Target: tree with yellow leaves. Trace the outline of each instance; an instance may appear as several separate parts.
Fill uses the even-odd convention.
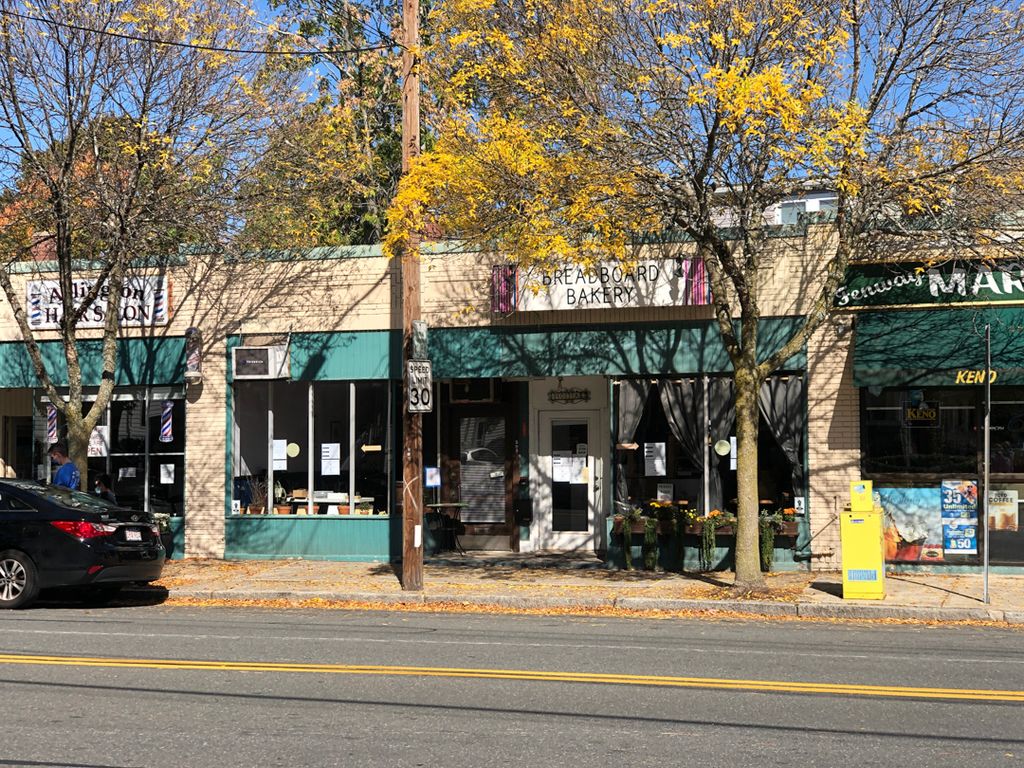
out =
[[[19,328],[41,389],[65,419],[70,453],[84,481],[88,440],[111,396],[117,372],[118,337],[131,320],[123,310],[123,296],[149,291],[150,280],[184,244],[229,245],[246,215],[243,191],[266,147],[265,135],[297,99],[294,75],[266,68],[267,31],[256,23],[256,12],[242,0],[99,0],[40,3],[0,0],[0,237],[6,255],[0,265],[0,284]],[[83,368],[90,366],[83,342],[99,340],[102,347],[98,388],[90,410],[83,405]],[[48,337],[63,342],[64,360],[51,369],[40,347]],[[55,309],[52,318],[28,303],[42,293]],[[152,324],[135,322],[143,334],[156,332]],[[165,307],[168,297],[144,297]],[[57,388],[66,374],[67,395]]]
[[[756,587],[763,583],[758,554],[758,391],[768,375],[801,349],[827,315],[848,262],[875,249],[882,232],[888,249],[920,246],[930,238],[947,243],[1015,242],[1013,233],[999,232],[993,214],[1019,200],[1024,126],[1024,18],[1019,5],[1001,0],[623,0],[440,0],[431,17],[433,43],[425,52],[425,76],[436,98],[436,145],[415,164],[394,201],[388,246],[398,252],[407,233],[438,225],[446,234],[534,268],[549,269],[569,260],[585,266],[607,258],[631,259],[638,240],[685,239],[710,273],[717,325],[734,370],[738,471],[737,586]],[[766,210],[802,194],[811,185],[827,187],[837,195],[833,237],[819,255],[819,278],[798,328],[775,353],[757,351],[765,281],[772,268]]]
[[[361,0],[339,3],[329,0],[275,0],[270,4],[279,12],[277,36],[283,44],[301,44],[306,54],[277,62],[278,66],[304,69],[317,97],[270,137],[271,147],[254,183],[267,204],[248,221],[247,235],[261,243],[269,242],[282,247],[380,243],[385,230],[387,208],[396,190],[401,170],[400,49],[390,34],[397,8],[383,0]]]

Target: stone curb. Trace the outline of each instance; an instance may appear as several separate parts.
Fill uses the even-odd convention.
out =
[[[515,609],[617,608],[636,611],[651,610],[690,612],[712,614],[745,614],[750,616],[852,619],[901,619],[948,622],[963,621],[993,621],[1024,625],[1024,612],[981,608],[935,608],[915,606],[814,603],[792,603],[756,601],[681,599],[634,597],[611,597],[515,596],[498,594],[416,593],[385,593],[276,590],[270,589],[172,589],[169,596],[211,600],[321,600],[339,602],[370,602],[391,605],[415,605],[438,606],[449,604],[484,607],[493,606]]]
[[[988,620],[1003,621],[1003,612],[984,608],[934,608],[917,606],[836,604],[799,603],[797,615],[801,617],[855,619],[906,619],[932,621],[942,621]]]
[[[486,606],[498,606],[521,609],[566,608],[608,608],[615,607],[615,598],[585,597],[553,597],[531,596],[489,595],[481,594],[473,595],[440,593],[425,596],[423,601],[425,605],[456,604]]]
[[[647,610],[690,611],[706,613],[742,613],[763,616],[797,616],[797,604],[762,601],[711,600],[689,599],[668,599],[633,597],[624,597],[615,601],[615,607],[630,610]]]

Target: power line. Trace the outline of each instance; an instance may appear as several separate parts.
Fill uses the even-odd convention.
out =
[[[244,49],[162,40],[108,30],[97,29],[20,13],[6,9],[0,9],[1,15],[63,28],[122,39],[129,41],[180,48],[233,54],[254,55],[308,56],[317,55],[344,55],[383,50],[394,47],[397,43],[339,49],[276,50],[272,49]]]

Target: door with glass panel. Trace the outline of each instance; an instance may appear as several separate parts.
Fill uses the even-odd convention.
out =
[[[593,549],[596,537],[595,523],[598,513],[601,472],[600,453],[598,449],[598,411],[584,411],[569,414],[540,413],[539,451],[536,459],[535,500],[536,526],[534,545],[536,549],[549,550]]]

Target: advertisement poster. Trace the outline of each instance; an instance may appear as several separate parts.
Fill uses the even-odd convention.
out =
[[[658,443],[644,443],[644,449],[645,471],[646,476],[666,476],[666,444],[662,442]]]
[[[91,432],[87,450],[88,457],[104,457],[108,455],[109,451],[109,434],[110,426],[98,425]]]
[[[1019,515],[1018,511],[1019,495],[1018,490],[1002,490],[994,489],[989,491],[989,518],[990,530],[997,531],[1019,531]]]
[[[891,562],[907,562],[918,563],[943,562],[943,529],[941,513],[940,489],[934,486],[929,488],[876,488],[885,515],[884,532],[885,560]]]
[[[977,554],[978,500],[978,491],[977,480],[943,480],[941,486],[941,510],[943,530],[943,545],[946,553],[955,554]]]

